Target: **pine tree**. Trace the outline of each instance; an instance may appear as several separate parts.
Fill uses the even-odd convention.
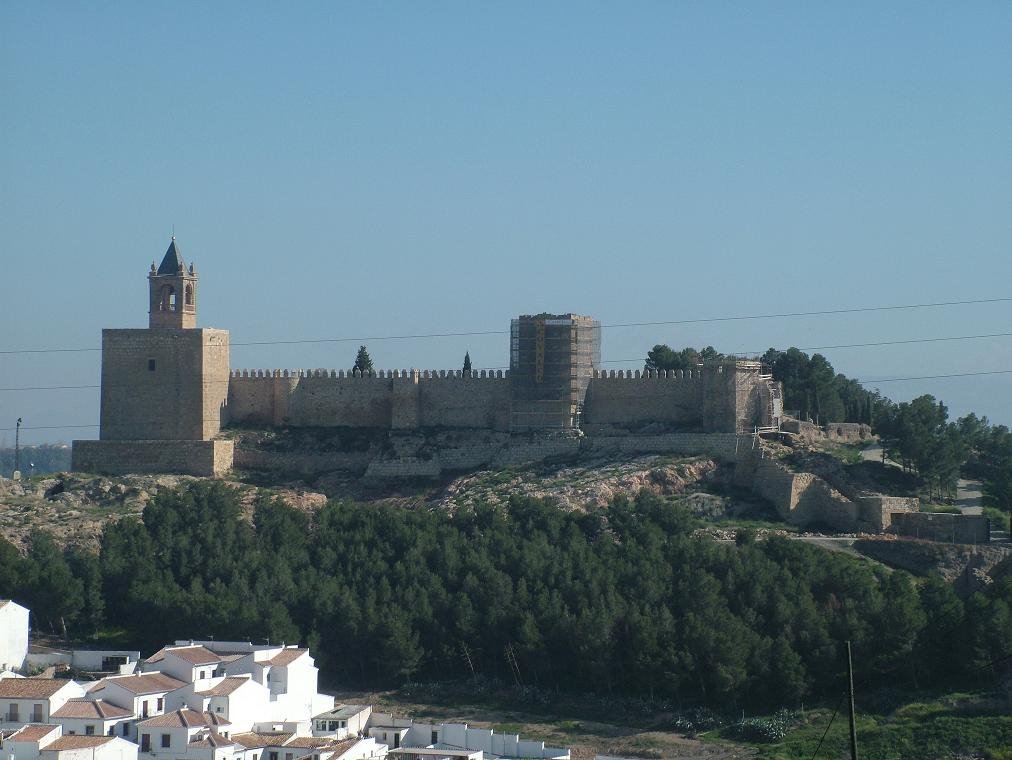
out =
[[[358,370],[364,375],[373,372],[373,363],[365,345],[362,345],[358,350],[353,370]]]
[[[472,364],[471,359],[468,352],[466,351],[463,366],[463,374],[468,377],[472,371]]]

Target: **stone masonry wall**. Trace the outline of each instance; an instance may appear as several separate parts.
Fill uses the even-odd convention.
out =
[[[504,430],[508,427],[509,385],[503,373],[474,372],[469,378],[458,372],[381,371],[374,375],[361,376],[350,372],[320,370],[290,371],[236,371],[232,374],[228,400],[229,418],[232,423],[276,426],[351,427],[410,430],[422,427],[448,427]]]
[[[104,440],[207,440],[220,430],[222,410],[229,386],[228,360],[229,336],[227,331],[207,329],[127,329],[103,330],[101,413],[100,437]]]
[[[596,372],[589,382],[582,419],[582,428],[590,433],[610,427],[632,429],[648,424],[657,423],[681,427],[690,430],[703,430],[703,381],[700,370],[652,373],[604,371]]]
[[[90,472],[117,475],[125,474],[166,473],[188,474],[211,477],[227,472],[233,465],[233,442],[225,440],[199,441],[126,441],[80,440],[74,442],[72,453],[72,470],[80,472]]]

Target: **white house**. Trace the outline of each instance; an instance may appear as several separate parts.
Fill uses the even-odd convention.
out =
[[[138,722],[136,726],[138,737],[139,750],[142,760],[153,760],[168,758],[174,759],[186,754],[189,746],[194,739],[203,738],[212,733],[217,734],[227,741],[230,727],[229,721],[209,713],[197,712],[188,708],[173,711]]]
[[[14,601],[0,599],[0,670],[15,669],[21,669],[27,656],[29,644],[29,610]]]
[[[365,732],[372,712],[372,705],[340,705],[331,710],[314,716],[313,723],[313,736],[332,736],[338,739],[343,739],[349,736],[356,736]]]
[[[138,756],[137,745],[118,737],[108,736],[76,736],[63,736],[48,744],[40,749],[39,760],[136,760]]]
[[[142,669],[146,672],[159,671],[187,683],[192,683],[215,676],[222,659],[219,655],[199,645],[164,647],[142,663]]]
[[[110,676],[98,682],[88,693],[89,699],[100,699],[128,710],[136,717],[143,719],[164,713],[167,694],[185,686],[183,682],[170,676],[157,672],[124,676]]]
[[[189,684],[169,694],[166,705],[169,710],[187,707],[198,712],[207,712],[231,721],[233,732],[249,732],[255,724],[272,721],[276,717],[268,688],[252,679],[248,673],[240,676],[222,676],[199,681],[194,684]]]
[[[2,760],[137,760],[137,745],[117,737],[77,735],[63,736],[60,725],[42,725],[32,724],[21,729],[5,739],[2,746]]]
[[[38,760],[39,756],[40,745],[54,740],[61,735],[60,725],[31,724],[23,727],[4,738],[0,752],[1,760]]]
[[[5,729],[19,728],[29,723],[51,723],[51,715],[70,699],[84,696],[84,689],[74,681],[63,679],[29,678],[0,678],[0,728]]]
[[[64,705],[52,713],[50,717],[51,721],[62,726],[64,735],[116,735],[122,733],[120,726],[126,726],[135,716],[131,710],[115,705],[100,699],[90,699],[86,698],[69,699]]]

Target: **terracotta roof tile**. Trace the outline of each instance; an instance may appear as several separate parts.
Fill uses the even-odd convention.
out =
[[[231,737],[234,742],[248,748],[262,748],[270,746],[280,747],[293,738],[294,734],[290,732],[246,732],[231,735]]]
[[[42,747],[42,751],[57,751],[81,749],[98,747],[113,741],[117,737],[107,736],[68,735],[62,736],[51,743]]]
[[[132,715],[131,711],[101,700],[90,700],[83,698],[76,698],[67,701],[62,707],[52,713],[52,718],[69,718],[106,719],[128,717]]]
[[[8,738],[14,741],[27,742],[37,742],[59,728],[59,726],[43,724],[29,724],[9,735]]]
[[[199,712],[189,709],[180,709],[173,712],[149,718],[138,722],[136,726],[153,727],[195,727],[208,726],[231,725],[230,721],[211,713]]]
[[[361,740],[356,737],[352,737],[341,741],[332,743],[324,747],[320,748],[320,752],[332,752],[332,759],[339,758]]]
[[[196,693],[202,696],[227,696],[244,684],[250,680],[250,676],[237,676],[235,677],[226,677],[216,685],[209,689],[197,692]]]
[[[308,649],[300,648],[287,648],[264,663],[273,666],[284,666],[289,664],[308,652]]]
[[[214,747],[233,746],[234,742],[216,733],[212,732],[206,736],[190,742],[188,746],[197,747]]]
[[[172,691],[185,685],[183,682],[164,674],[156,672],[150,672],[129,676],[109,677],[105,679],[106,685],[116,684],[127,690],[136,694],[148,694]]]
[[[5,678],[0,680],[0,698],[7,699],[25,699],[49,697],[73,681],[66,679],[28,678]]]

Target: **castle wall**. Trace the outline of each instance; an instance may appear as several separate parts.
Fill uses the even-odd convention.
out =
[[[101,412],[100,439],[105,440],[207,440],[220,430],[222,410],[229,385],[228,361],[229,333],[224,330],[159,328],[155,329],[103,329]]]
[[[643,373],[636,371],[596,371],[589,383],[582,418],[582,427],[589,432],[608,428],[633,429],[652,423],[660,423],[690,430],[703,430],[704,381],[699,370]]]
[[[470,429],[508,430],[510,421],[510,384],[507,378],[458,377],[455,373],[453,377],[439,377],[419,380],[417,384],[418,394],[418,427],[452,427]]]
[[[229,420],[236,424],[321,427],[366,427],[384,429],[410,430],[422,427],[452,427],[470,429],[506,430],[509,419],[509,383],[503,373],[474,372],[469,378],[458,372],[382,371],[374,375],[363,376],[344,371],[320,370],[290,372],[275,371],[237,371],[232,374],[228,398]]]

